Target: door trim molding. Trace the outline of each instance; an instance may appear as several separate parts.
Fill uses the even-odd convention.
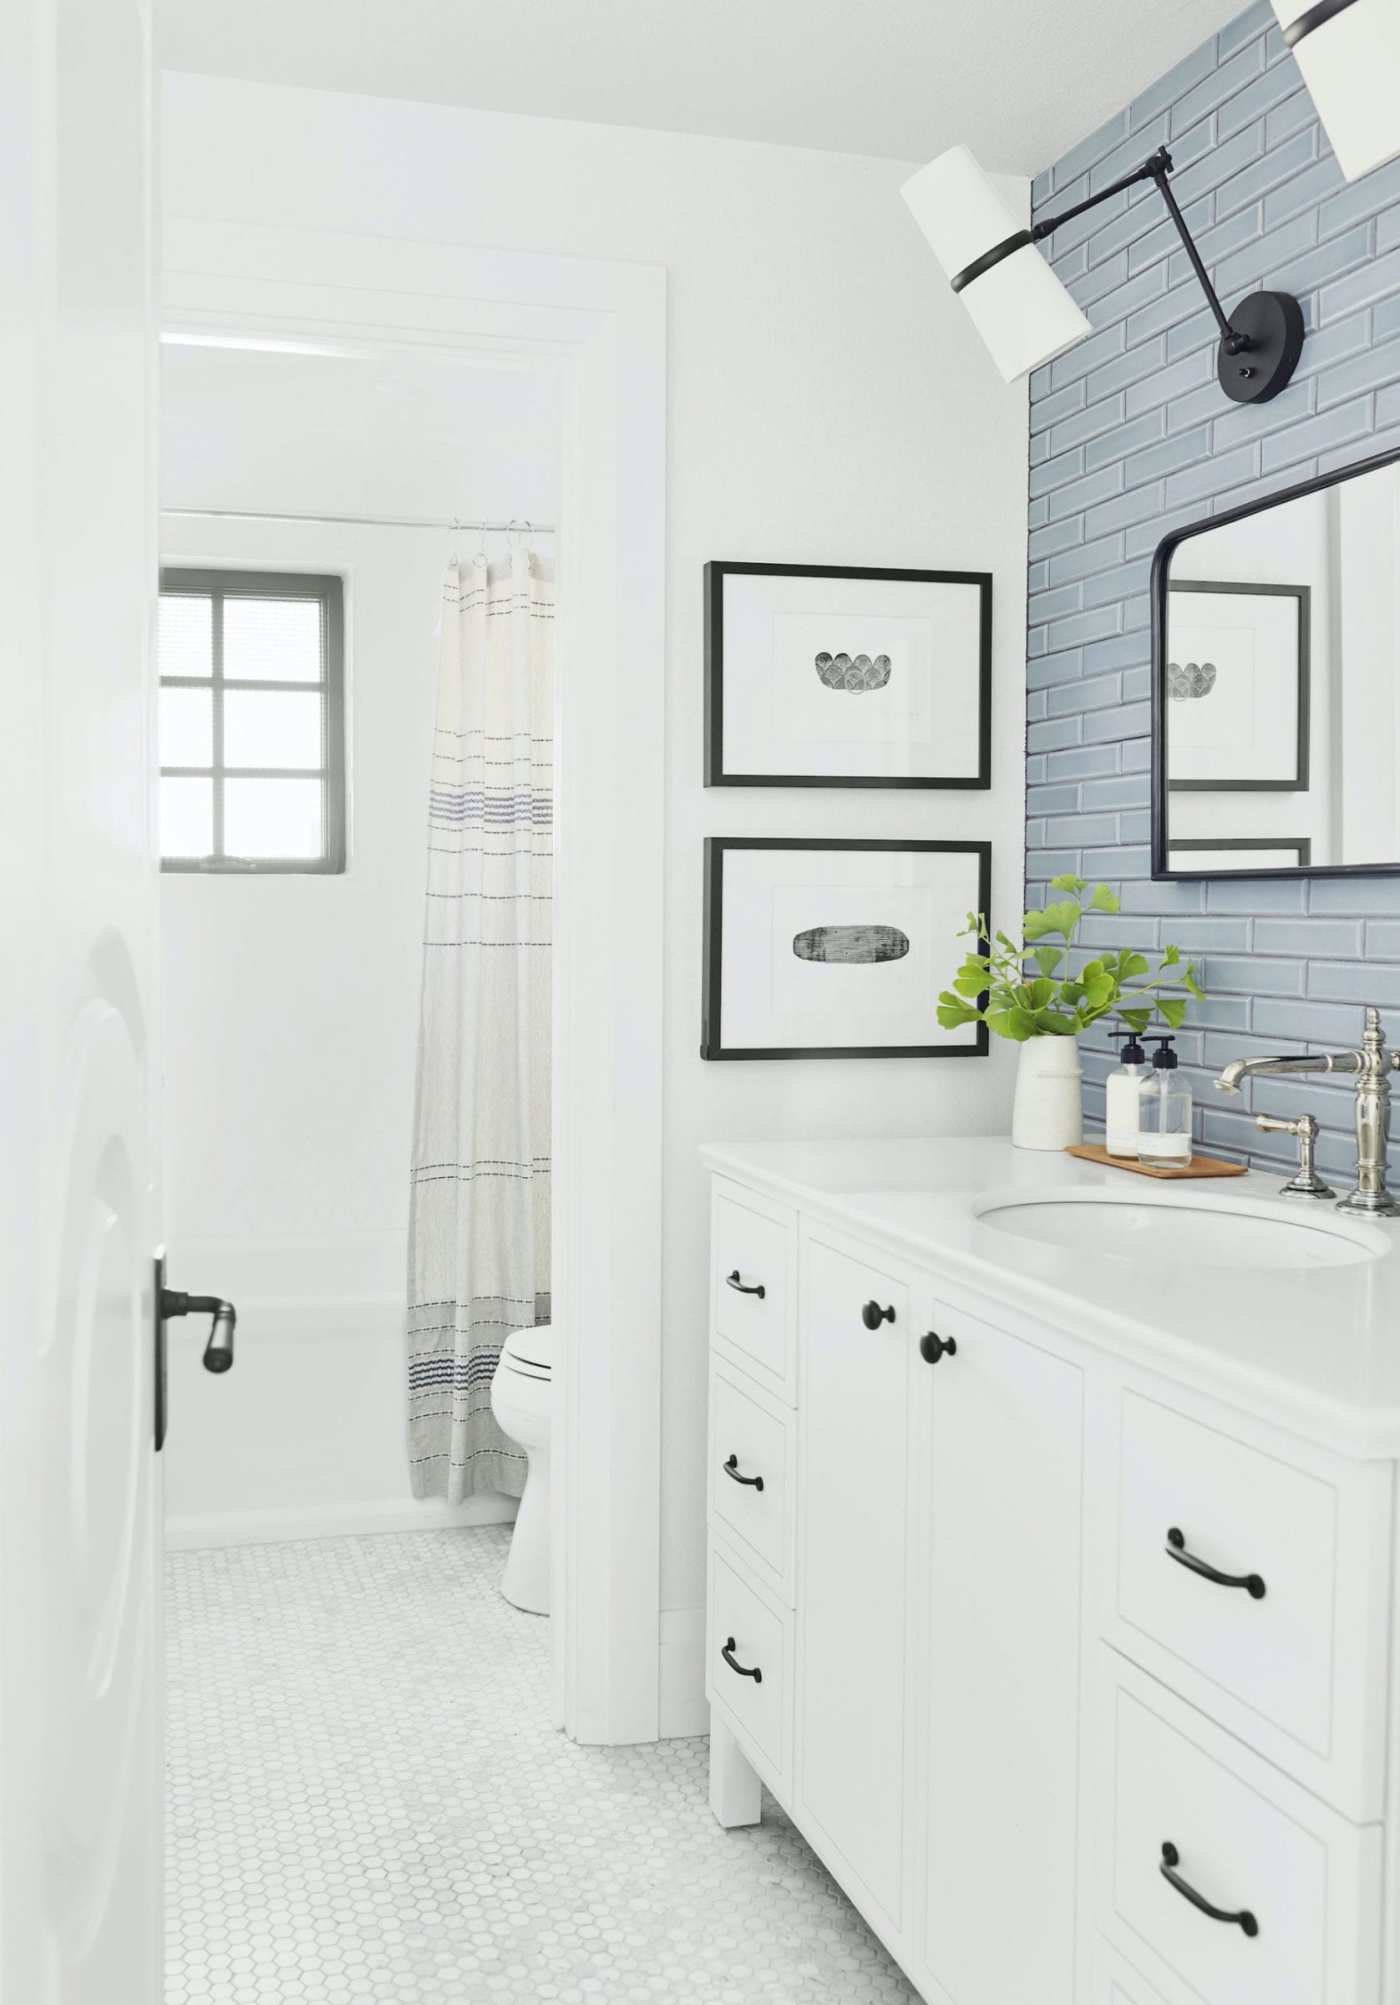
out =
[[[656,1739],[659,1722],[662,962],[664,791],[666,275],[661,267],[173,217],[164,226],[164,326],[166,339],[299,348],[309,353],[403,355],[430,349],[488,369],[550,368],[564,375],[556,786],[557,884],[554,984],[554,1297],[564,1356],[553,1521],[556,1574],[564,1582],[554,1631],[556,1720],[578,1741],[616,1743]]]

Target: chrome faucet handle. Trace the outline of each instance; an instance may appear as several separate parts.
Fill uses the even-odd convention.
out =
[[[1356,1068],[1355,1127],[1357,1150],[1357,1178],[1355,1188],[1339,1200],[1339,1209],[1369,1217],[1400,1217],[1400,1201],[1389,1191],[1386,1180],[1391,1111],[1390,1073],[1395,1067],[1395,1054],[1387,1048],[1380,1009],[1369,1005],[1364,1010],[1364,1031]]]
[[[1291,1120],[1270,1117],[1262,1114],[1255,1117],[1255,1126],[1262,1131],[1294,1134],[1299,1139],[1299,1167],[1294,1176],[1281,1187],[1280,1195],[1298,1195],[1331,1200],[1337,1194],[1316,1172],[1314,1158],[1316,1141],[1319,1130],[1317,1121],[1312,1115],[1306,1114]]]

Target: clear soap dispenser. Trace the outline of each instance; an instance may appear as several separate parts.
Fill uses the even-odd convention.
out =
[[[1152,1059],[1152,1076],[1142,1084],[1139,1101],[1139,1155],[1142,1162],[1168,1165],[1188,1163],[1192,1156],[1193,1103],[1189,1085],[1179,1076],[1179,1062],[1172,1036],[1164,1035],[1152,1039],[1159,1047]]]
[[[1112,1033],[1113,1038],[1125,1040],[1120,1056],[1120,1064],[1109,1073],[1106,1083],[1106,1122],[1105,1145],[1110,1156],[1136,1160],[1139,1155],[1139,1112],[1141,1092],[1150,1079],[1144,1050],[1137,1033],[1130,1029]]]

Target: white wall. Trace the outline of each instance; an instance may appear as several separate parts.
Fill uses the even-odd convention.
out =
[[[665,264],[670,273],[669,580],[667,829],[667,1015],[662,1598],[681,1619],[703,1601],[706,1219],[696,1146],[704,1137],[965,1133],[1006,1127],[1013,1053],[998,1049],[988,1062],[703,1063],[699,1060],[701,838],[708,833],[991,836],[995,847],[994,910],[1001,922],[1019,915],[1022,883],[1026,397],[1002,384],[911,223],[896,191],[907,168],[878,160],[179,76],[167,79],[164,166],[170,214]],[[701,565],[710,558],[992,569],[996,578],[994,789],[990,795],[705,791],[701,784]]]
[[[194,1326],[172,1324],[172,1422],[165,1467],[170,1538],[183,1543],[473,1518],[479,1511],[429,1511],[411,1499],[404,1448],[403,1292],[436,622],[443,566],[453,546],[471,552],[477,538],[433,531],[183,520],[163,517],[162,559],[343,573],[347,590],[349,857],[345,875],[162,878],[167,1227],[172,1285],[229,1295],[240,1307],[237,1369],[223,1380],[203,1374]],[[221,507],[415,515],[555,515],[559,403],[548,375],[504,377],[428,361],[411,367],[201,347],[165,350],[162,381],[162,498],[167,508]]]

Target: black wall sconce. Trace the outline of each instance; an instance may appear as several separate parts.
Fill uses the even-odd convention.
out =
[[[1304,325],[1297,299],[1286,293],[1262,290],[1247,296],[1227,317],[1191,236],[1169,180],[1173,165],[1169,151],[1162,147],[1134,171],[1058,215],[1023,229],[966,147],[958,145],[922,169],[903,186],[903,196],[1008,382],[1058,355],[1090,332],[1090,324],[1036,247],[1062,225],[1138,183],[1153,181],[1162,195],[1220,331],[1216,368],[1223,392],[1236,403],[1263,403],[1278,395],[1292,377],[1304,343]]]

